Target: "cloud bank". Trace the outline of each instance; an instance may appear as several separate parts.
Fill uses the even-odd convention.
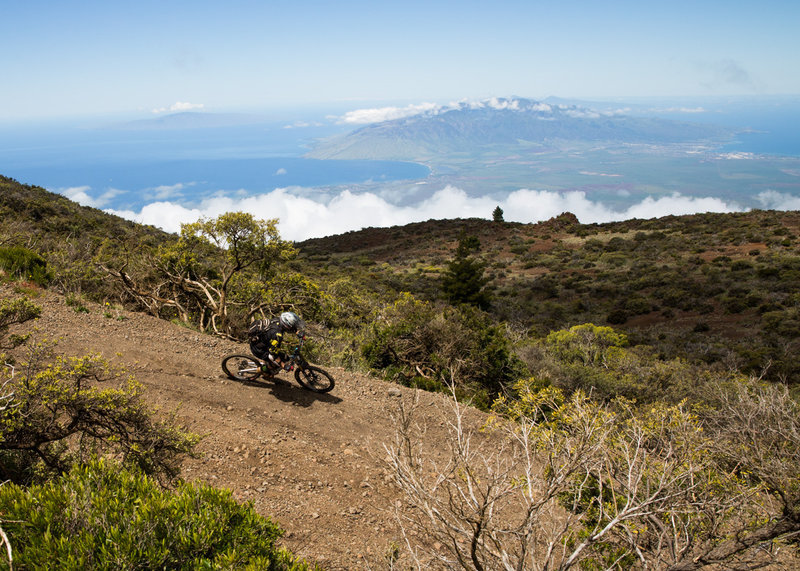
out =
[[[193,222],[202,217],[212,218],[229,211],[246,211],[261,219],[279,219],[280,236],[293,241],[339,234],[368,227],[388,227],[433,219],[478,218],[490,219],[495,206],[502,207],[505,221],[532,223],[546,220],[567,211],[575,214],[582,223],[600,223],[637,218],[641,219],[708,212],[732,212],[748,210],[737,203],[711,197],[693,197],[677,193],[659,197],[648,197],[620,210],[591,199],[582,191],[560,192],[524,189],[512,192],[502,199],[469,196],[462,190],[452,185],[439,190],[428,198],[412,206],[398,206],[371,192],[357,193],[344,189],[325,202],[298,195],[298,189],[281,188],[265,194],[245,197],[221,196],[206,199],[193,208],[172,201],[157,201],[146,205],[139,212],[128,210],[106,210],[124,218],[158,227],[170,232],[179,232],[181,223]],[[800,198],[768,190],[757,198],[765,209],[800,209]]]

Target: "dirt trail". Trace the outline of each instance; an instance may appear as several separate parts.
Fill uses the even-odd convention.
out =
[[[220,369],[221,358],[228,353],[247,351],[246,346],[204,335],[153,317],[86,304],[89,313],[78,313],[59,296],[46,292],[34,301],[43,307],[42,317],[34,323],[41,336],[59,339],[57,352],[68,355],[99,354],[126,367],[146,389],[146,398],[153,405],[167,411],[178,410],[178,418],[189,429],[204,436],[199,448],[203,458],[184,462],[183,478],[231,489],[237,499],[252,501],[259,512],[272,518],[287,530],[283,543],[295,553],[330,570],[386,568],[381,563],[392,541],[402,542],[393,509],[408,510],[386,471],[384,444],[393,441],[394,429],[389,412],[401,398],[414,398],[412,390],[330,367],[338,383],[331,393],[319,395],[301,388],[293,379],[284,374],[285,383],[241,383],[227,379]],[[419,393],[431,446],[443,446],[445,400],[438,395]]]

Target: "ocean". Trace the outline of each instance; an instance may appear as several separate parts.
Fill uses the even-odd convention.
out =
[[[431,171],[423,164],[399,161],[341,160],[317,160],[302,157],[315,139],[335,133],[337,129],[329,127],[288,128],[281,124],[259,124],[215,128],[167,129],[90,128],[70,126],[0,129],[0,174],[57,192],[81,189],[92,195],[107,197],[102,206],[117,209],[138,210],[147,203],[168,198],[190,207],[213,195],[235,192],[239,197],[267,193],[277,188],[330,186],[374,183],[426,178]]]
[[[673,101],[670,106],[664,102],[659,106],[668,110],[655,112],[659,117],[682,121],[709,123],[731,128],[740,131],[733,142],[724,146],[722,150],[729,152],[744,152],[767,155],[800,157],[800,96],[771,96],[757,97],[746,97],[685,99],[677,107]]]

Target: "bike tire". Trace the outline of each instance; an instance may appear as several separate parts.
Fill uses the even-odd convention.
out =
[[[295,369],[295,378],[300,385],[309,390],[319,393],[326,393],[332,390],[335,385],[335,380],[328,372],[318,367],[311,365]]]
[[[222,368],[228,377],[235,380],[244,381],[253,380],[261,376],[261,363],[254,357],[242,354],[232,354],[223,358],[222,363]]]

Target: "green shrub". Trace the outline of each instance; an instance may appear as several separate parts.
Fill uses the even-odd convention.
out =
[[[122,459],[126,463],[168,482],[178,474],[180,462],[185,455],[192,455],[198,437],[173,426],[170,422],[156,418],[143,399],[143,387],[97,355],[90,355],[78,358],[51,357],[46,347],[31,347],[33,358],[17,371],[0,369],[0,379],[12,395],[11,406],[0,409],[0,478],[22,484],[33,482],[68,471],[73,465],[89,458],[95,453],[105,453]]]
[[[393,305],[385,308],[373,323],[362,344],[362,354],[369,367],[380,370],[387,378],[403,384],[437,390],[454,383],[466,393],[473,391],[475,396],[483,390],[490,395],[485,402],[525,374],[525,367],[512,351],[512,347],[503,327],[492,324],[487,314],[469,306],[454,308],[439,308],[429,303],[418,300],[410,294],[402,294]]]
[[[165,490],[149,478],[106,461],[93,461],[86,465],[78,466],[56,480],[26,488],[11,484],[0,487],[0,510],[13,552],[14,566],[21,569],[48,569],[57,561],[60,569],[216,569],[303,570],[310,567],[274,543],[284,533],[276,524],[256,513],[251,504],[238,504],[229,491],[215,489],[207,485],[181,484],[175,492]]]
[[[48,273],[46,260],[38,254],[26,248],[19,246],[11,247],[0,247],[0,267],[12,276],[17,279],[29,281],[45,287],[52,277]]]

